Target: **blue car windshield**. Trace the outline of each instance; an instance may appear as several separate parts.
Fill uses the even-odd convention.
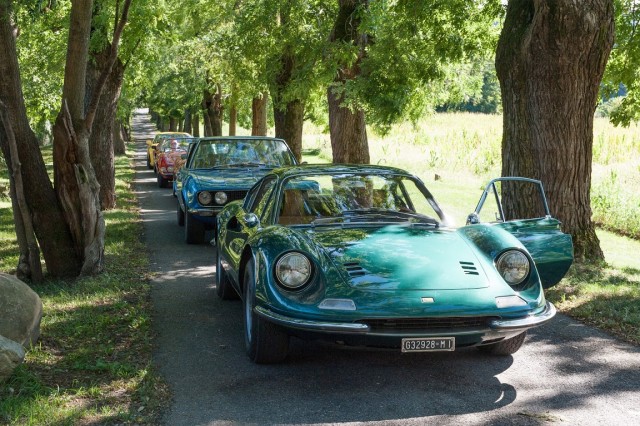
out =
[[[279,223],[286,225],[312,223],[316,224],[329,223],[336,220],[397,221],[431,221],[442,219],[440,210],[433,199],[426,196],[416,181],[405,176],[395,175],[349,174],[329,174],[325,175],[309,175],[291,178],[284,183],[282,200],[280,210]]]
[[[217,140],[201,140],[192,155],[191,168],[208,168],[242,166],[257,166],[278,167],[296,164],[295,159],[283,141],[275,139],[221,139]]]

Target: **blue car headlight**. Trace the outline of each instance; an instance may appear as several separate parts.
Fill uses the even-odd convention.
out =
[[[198,197],[198,202],[202,205],[206,205],[210,204],[212,200],[212,196],[210,192],[206,191],[203,191],[198,194],[197,199]]]
[[[529,259],[525,254],[518,250],[508,250],[501,254],[496,261],[496,267],[501,276],[509,285],[514,286],[523,282],[528,276],[531,268]]]
[[[305,286],[310,280],[312,276],[312,264],[309,258],[304,254],[297,252],[289,252],[280,257],[280,258],[275,265],[275,275],[278,283],[287,290],[298,290]]]

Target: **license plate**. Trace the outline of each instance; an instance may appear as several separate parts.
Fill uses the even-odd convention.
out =
[[[455,351],[455,337],[443,337],[441,338],[406,338],[402,339],[401,348],[401,352],[423,352],[446,351]]]

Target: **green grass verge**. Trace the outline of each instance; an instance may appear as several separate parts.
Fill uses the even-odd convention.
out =
[[[145,247],[140,239],[142,228],[135,196],[131,187],[134,173],[130,165],[130,157],[117,158],[116,180],[118,208],[104,213],[107,226],[105,245],[105,271],[98,276],[67,282],[50,280],[33,288],[43,300],[44,313],[41,325],[41,337],[36,346],[29,350],[25,361],[8,381],[0,386],[0,423],[36,425],[47,424],[65,425],[86,424],[154,424],[158,422],[160,409],[169,395],[166,386],[151,367],[151,354],[153,341],[148,276],[148,259]],[[0,204],[0,271],[14,270],[17,261],[15,235],[11,236],[13,222],[10,205]]]

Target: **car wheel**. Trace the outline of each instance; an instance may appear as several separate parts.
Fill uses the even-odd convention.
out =
[[[163,188],[167,187],[167,183],[168,181],[162,175],[158,173],[157,178],[158,187]]]
[[[195,219],[191,213],[185,212],[184,215],[185,241],[189,244],[202,244],[204,241],[204,237],[205,231],[203,223]]]
[[[478,346],[478,350],[495,355],[500,355],[504,356],[513,354],[517,352],[523,344],[527,333],[526,331],[509,339],[505,339],[499,342],[482,346]]]
[[[226,273],[222,267],[221,263],[220,248],[218,243],[216,246],[216,290],[218,297],[224,300],[230,300],[237,299],[238,295],[232,285]]]
[[[152,169],[154,167],[151,164],[150,157],[149,153],[147,153],[146,165],[148,169]]]
[[[185,215],[180,206],[180,202],[176,202],[177,208],[177,222],[179,226],[184,226],[185,224]]]
[[[251,260],[246,266],[244,276],[244,299],[243,303],[244,307],[244,314],[243,318],[246,350],[249,357],[253,362],[260,364],[275,363],[283,361],[287,356],[289,345],[289,336],[280,328],[274,324],[263,319],[254,312],[255,302],[255,263]]]

